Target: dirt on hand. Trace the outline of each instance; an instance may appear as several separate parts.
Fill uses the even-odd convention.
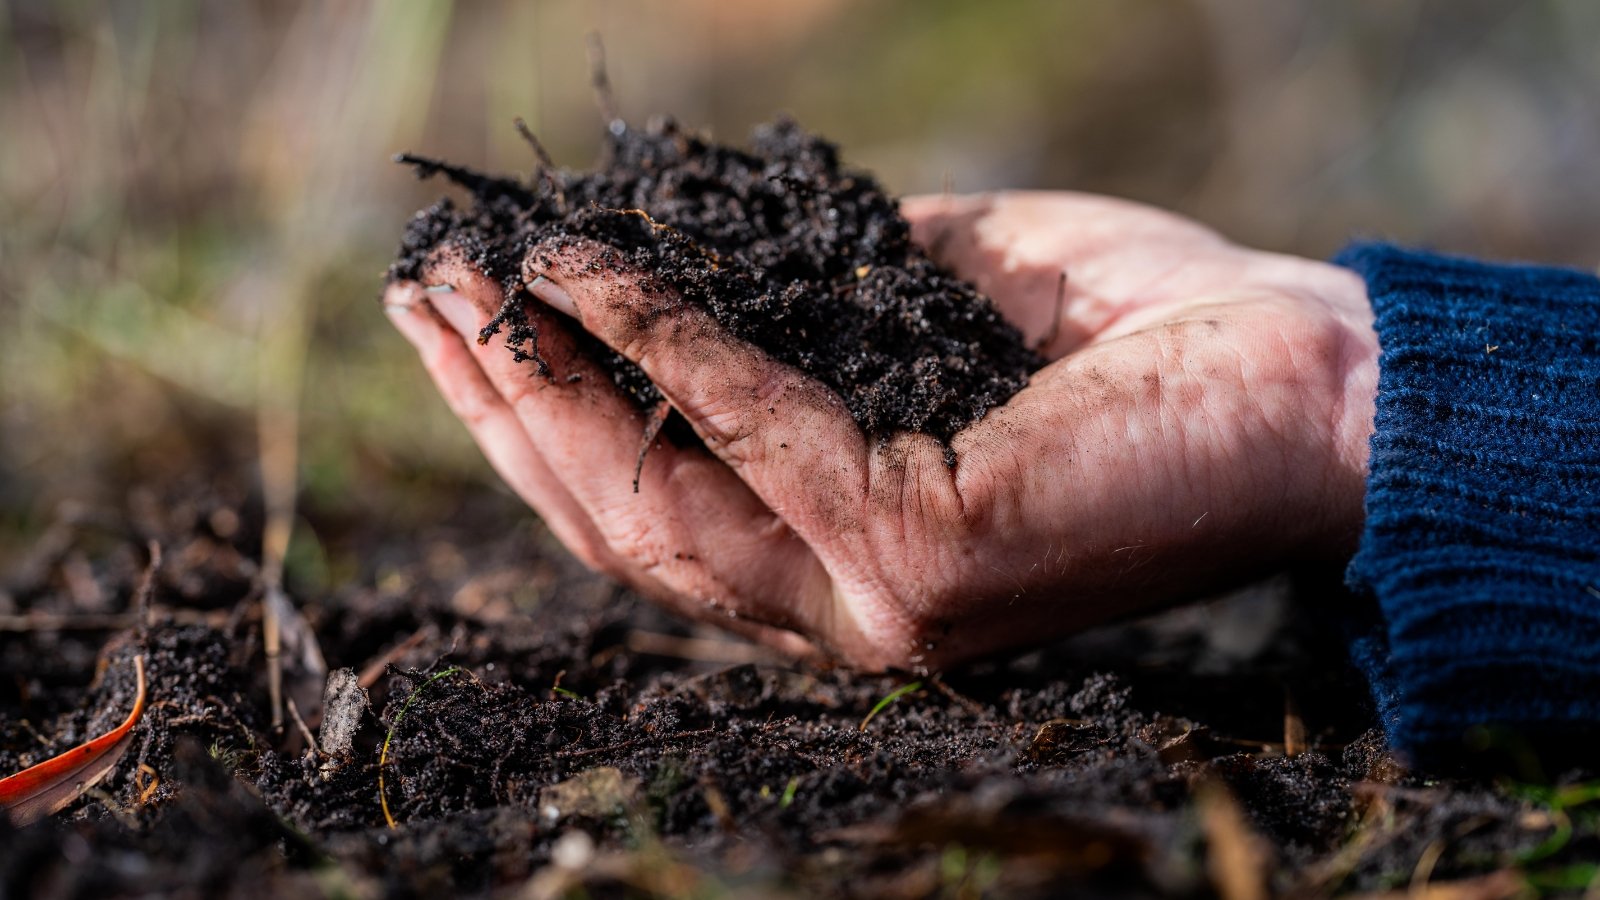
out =
[[[600,167],[589,173],[541,166],[529,181],[494,177],[427,158],[402,155],[423,177],[441,173],[469,192],[467,208],[445,199],[412,218],[389,278],[422,280],[429,258],[442,247],[454,247],[505,288],[505,305],[484,336],[505,328],[512,351],[552,377],[538,350],[538,333],[522,312],[530,299],[521,282],[527,254],[577,237],[599,241],[621,252],[615,266],[703,307],[730,333],[829,386],[840,395],[863,431],[875,437],[905,431],[927,433],[944,442],[1019,391],[1043,361],[973,285],[936,266],[914,243],[896,204],[868,174],[842,167],[837,147],[784,118],[756,129],[748,150],[714,143],[683,129],[669,119],[657,119],[641,130],[613,120]],[[644,407],[656,404],[661,395],[633,363],[590,343],[620,387]]]

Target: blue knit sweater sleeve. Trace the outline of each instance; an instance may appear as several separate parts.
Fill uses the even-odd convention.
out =
[[[1365,530],[1347,576],[1352,587],[1375,596],[1384,624],[1355,647],[1356,662],[1368,671],[1384,724],[1396,749],[1425,760],[1448,752],[1476,729],[1496,725],[1541,738],[1600,728],[1600,278],[1575,270],[1519,265],[1495,265],[1371,244],[1357,244],[1337,259],[1366,279],[1381,348],[1375,435],[1372,440]]]

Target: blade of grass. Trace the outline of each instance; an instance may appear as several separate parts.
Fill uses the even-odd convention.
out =
[[[147,689],[143,655],[134,657],[137,687],[133,709],[123,723],[113,730],[53,758],[0,781],[0,809],[7,813],[14,824],[23,825],[58,811],[77,799],[110,773],[131,743],[130,737],[146,706]]]
[[[405,700],[386,734],[380,754],[378,777],[380,804],[387,824],[390,829],[397,829],[398,825],[391,812],[388,802],[384,775],[388,752],[395,732],[406,713],[417,698],[428,686],[447,676],[461,671],[459,667],[450,667],[430,677],[416,688]]]
[[[921,681],[915,681],[898,688],[879,700],[859,725],[859,731],[865,732],[870,722],[884,709],[902,697],[921,688]]]

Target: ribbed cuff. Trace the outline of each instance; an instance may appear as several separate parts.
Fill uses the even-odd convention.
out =
[[[1600,281],[1588,273],[1547,267],[1487,264],[1372,244],[1355,244],[1335,260],[1365,277],[1382,350],[1363,539],[1347,573],[1351,587],[1375,595],[1384,620],[1381,632],[1355,647],[1356,660],[1372,677],[1375,697],[1393,746],[1420,761],[1440,757],[1496,728],[1535,738],[1600,730]]]

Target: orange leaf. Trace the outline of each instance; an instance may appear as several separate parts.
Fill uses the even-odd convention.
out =
[[[137,680],[137,690],[133,709],[125,721],[115,729],[53,758],[0,781],[0,810],[7,812],[15,825],[23,825],[60,810],[75,800],[110,773],[131,742],[130,737],[145,708],[147,690],[143,655],[134,658]]]

